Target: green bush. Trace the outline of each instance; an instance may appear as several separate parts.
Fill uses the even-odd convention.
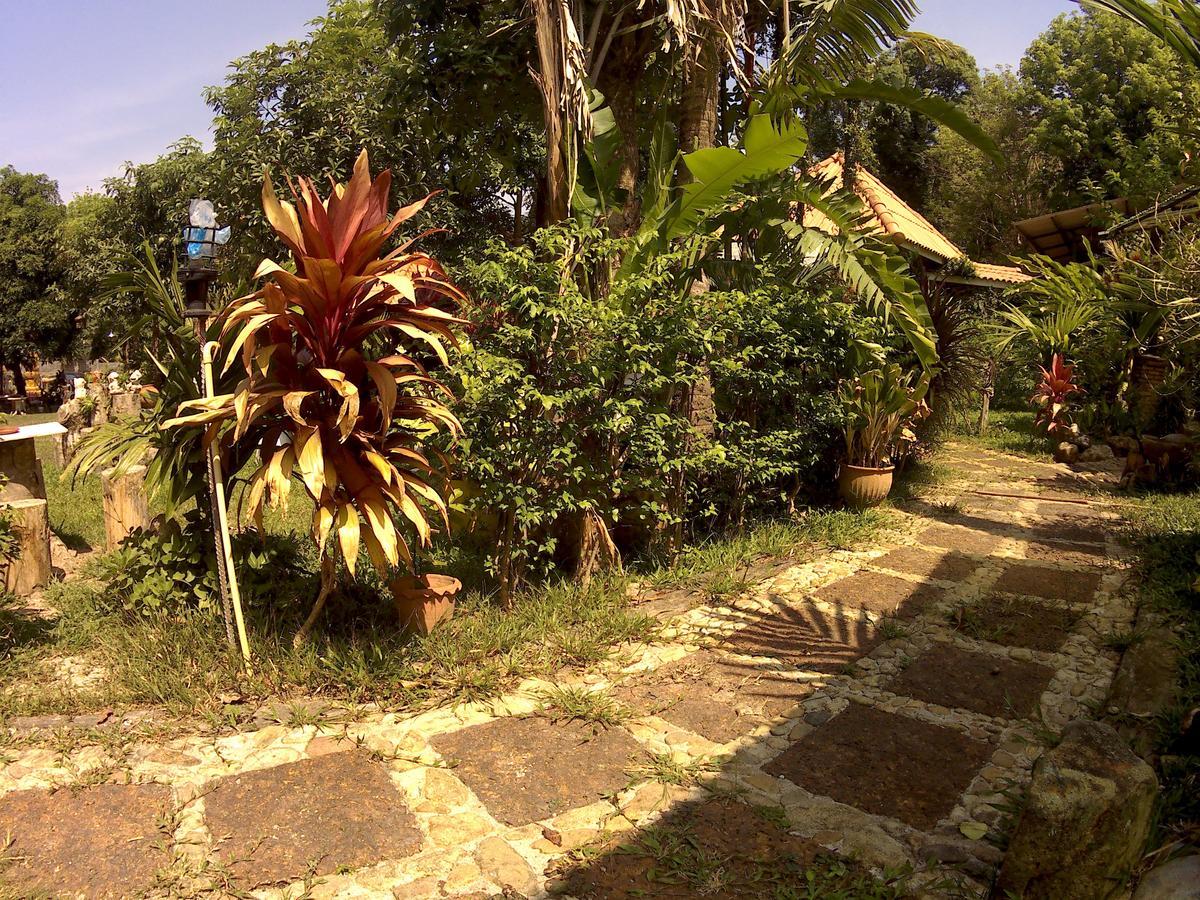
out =
[[[622,550],[639,552],[677,545],[678,534],[716,530],[758,509],[783,510],[812,476],[831,471],[843,416],[836,402],[837,383],[849,373],[850,347],[856,339],[875,338],[875,321],[852,308],[843,288],[799,286],[765,268],[755,272],[749,290],[723,289],[718,283],[699,293],[680,286],[690,263],[687,250],[661,254],[634,276],[605,281],[606,268],[629,251],[629,243],[592,229],[571,225],[537,232],[530,247],[497,244],[460,274],[475,298],[463,314],[477,324],[454,385],[465,436],[456,450],[463,482],[458,507],[471,516],[490,571],[509,587],[543,576],[573,555],[581,515],[597,514]]]
[[[194,509],[181,519],[168,519],[156,530],[135,530],[117,549],[100,559],[98,574],[107,587],[103,594],[111,606],[132,615],[175,614],[190,610],[212,612],[220,610],[220,592],[212,536],[206,520]],[[247,531],[235,536],[233,546],[240,592],[244,603],[251,604],[265,598],[282,573],[295,573],[297,559],[295,551],[286,540],[268,538],[265,543],[255,532]]]

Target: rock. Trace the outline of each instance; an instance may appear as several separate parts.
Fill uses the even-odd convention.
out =
[[[1035,765],[1025,807],[1014,830],[993,897],[1019,896],[1028,900],[1099,900],[1118,894],[1136,864],[1148,834],[1157,792],[1157,780],[1151,767],[1132,753],[1113,727],[1081,719],[1066,726],[1060,745],[1044,754]]]
[[[1089,449],[1093,444],[1092,438],[1087,435],[1081,435],[1074,440],[1075,445],[1082,451]]]
[[[1074,444],[1070,442],[1066,441],[1059,443],[1054,453],[1054,459],[1056,462],[1069,464],[1077,461],[1080,455],[1078,447]]]
[[[1119,456],[1126,456],[1129,452],[1137,449],[1138,445],[1136,438],[1125,435],[1111,436],[1107,442],[1109,447]]]
[[[1153,869],[1144,876],[1133,896],[1132,900],[1195,900],[1200,897],[1200,855],[1191,855],[1172,860]]]
[[[1172,702],[1176,685],[1176,666],[1179,652],[1176,637],[1170,629],[1159,625],[1146,631],[1124,653],[1109,696],[1108,705],[1116,707],[1124,713],[1141,718],[1153,717]]]
[[[476,851],[475,858],[479,867],[484,874],[495,881],[506,890],[513,889],[527,895],[537,891],[538,881],[529,865],[509,844],[499,837],[491,836],[482,841]]]
[[[1111,460],[1115,457],[1112,448],[1105,444],[1097,444],[1085,450],[1079,454],[1078,461],[1086,463],[1101,462]]]

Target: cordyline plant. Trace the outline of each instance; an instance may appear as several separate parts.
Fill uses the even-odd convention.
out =
[[[1066,365],[1061,354],[1054,354],[1050,369],[1042,368],[1043,380],[1029,401],[1039,407],[1034,424],[1043,426],[1051,436],[1063,436],[1069,432],[1070,426],[1068,412],[1069,398],[1074,394],[1083,392],[1082,388],[1075,383],[1074,365]]]
[[[422,209],[428,197],[387,216],[390,171],[371,179],[367,152],[362,151],[348,184],[334,184],[330,196],[323,200],[310,180],[301,178],[291,185],[295,204],[280,201],[268,176],[264,181],[263,202],[267,220],[292,253],[295,272],[265,259],[255,276],[266,279],[259,290],[228,305],[219,315],[226,347],[226,370],[239,360],[246,374],[233,392],[186,402],[164,427],[205,426],[208,442],[225,429],[230,442],[252,441],[262,462],[250,478],[243,499],[259,526],[265,504],[285,506],[293,477],[301,482],[315,503],[311,532],[322,558],[320,593],[295,642],[306,639],[334,583],[335,570],[326,543],[334,528],[346,568],[353,577],[361,543],[381,574],[403,563],[412,571],[413,557],[406,531],[421,546],[428,545],[433,529],[430,513],[447,524],[445,457],[425,454],[423,443],[438,430],[457,434],[460,424],[438,395],[450,393],[430,377],[419,358],[431,352],[446,364],[444,341],[455,343],[451,327],[462,322],[436,304],[457,304],[464,297],[433,258],[411,249],[413,240],[382,256],[381,251],[400,225]]]

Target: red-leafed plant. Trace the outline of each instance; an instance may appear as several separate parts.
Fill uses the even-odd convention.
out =
[[[1075,383],[1074,366],[1066,364],[1060,354],[1054,354],[1050,369],[1042,368],[1043,380],[1030,400],[1038,409],[1035,424],[1043,426],[1051,436],[1063,436],[1070,431],[1069,408],[1069,399],[1072,395],[1083,393],[1083,389]]]
[[[385,573],[402,562],[412,571],[410,539],[427,546],[436,518],[447,522],[445,460],[424,450],[424,443],[439,430],[459,431],[459,423],[438,395],[447,391],[428,376],[421,357],[435,355],[446,364],[444,341],[454,342],[451,327],[461,321],[439,306],[457,303],[463,296],[434,259],[412,249],[412,240],[381,256],[381,252],[398,227],[421,209],[428,198],[402,208],[389,219],[387,209],[391,177],[387,170],[372,182],[366,150],[361,153],[348,184],[335,184],[329,197],[322,200],[311,180],[300,178],[291,186],[295,204],[279,201],[269,178],[264,182],[263,203],[270,224],[292,253],[295,271],[264,260],[255,277],[266,279],[261,289],[228,305],[220,314],[227,369],[240,359],[246,374],[232,393],[186,402],[166,427],[205,425],[207,440],[252,441],[262,461],[247,485],[244,502],[260,523],[264,504],[285,505],[293,477],[300,481],[315,502],[311,533],[322,555],[322,587],[315,606],[296,639],[305,639],[333,585],[334,569],[325,546],[334,527],[347,569],[353,577],[361,543],[377,569]]]

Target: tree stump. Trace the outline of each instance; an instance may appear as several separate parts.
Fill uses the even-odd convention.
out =
[[[28,499],[47,499],[43,471],[36,452],[35,439],[29,439],[0,442],[0,470],[8,479],[7,485],[0,489],[0,502],[5,502]]]
[[[18,499],[1,504],[12,520],[18,539],[18,550],[15,558],[2,565],[4,589],[16,595],[25,597],[48,583],[52,577],[50,538],[47,501],[43,499]]]
[[[141,410],[140,395],[135,392],[122,392],[111,394],[111,419],[120,420],[135,418],[139,415]]]
[[[135,529],[149,527],[150,517],[144,483],[146,466],[135,465],[119,475],[112,469],[101,472],[101,481],[103,496],[103,510],[107,549],[113,549]]]

